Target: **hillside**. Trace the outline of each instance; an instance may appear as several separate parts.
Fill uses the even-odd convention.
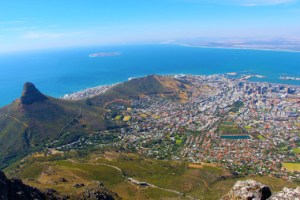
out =
[[[298,184],[285,181],[277,178],[262,176],[252,176],[241,178],[232,175],[226,170],[221,168],[216,165],[205,163],[190,163],[178,161],[173,161],[159,160],[146,158],[141,155],[129,153],[120,153],[112,151],[106,151],[105,153],[95,152],[83,157],[69,156],[65,159],[65,155],[52,155],[36,157],[31,156],[5,170],[9,176],[16,176],[22,179],[26,184],[44,191],[48,188],[54,189],[58,194],[63,196],[67,195],[72,199],[78,199],[78,194],[88,190],[101,182],[111,191],[117,193],[119,197],[125,200],[144,199],[198,199],[213,200],[220,199],[229,192],[236,182],[251,179],[255,180],[269,186],[272,192],[282,191],[283,187],[296,188]]]
[[[31,199],[39,200],[44,200],[49,199],[53,200],[64,199],[69,198],[68,195],[59,195],[57,191],[53,189],[48,188],[43,191],[39,190],[36,188],[29,186],[25,184],[19,179],[8,179],[2,171],[0,171],[0,200],[33,200]],[[95,200],[115,200],[119,199],[118,195],[112,192],[106,188],[103,184],[99,184],[98,186],[90,187],[82,191],[77,195],[76,199],[82,200],[86,199]]]
[[[188,85],[176,79],[170,77],[164,76],[152,75],[140,78],[135,78],[123,83],[118,84],[110,89],[105,93],[92,98],[87,101],[93,105],[102,106],[116,99],[121,99],[125,100],[131,98],[136,98],[141,97],[145,95],[155,95],[166,96],[170,97],[179,98],[179,92],[189,86]]]
[[[23,89],[22,96],[11,104],[0,109],[0,168],[7,165],[31,152],[42,149],[45,145],[66,144],[76,140],[81,136],[85,134],[91,134],[97,131],[118,126],[110,121],[104,118],[106,111],[105,107],[110,103],[121,100],[129,100],[133,98],[137,98],[144,95],[163,95],[172,97],[176,97],[179,90],[186,87],[186,85],[173,78],[153,75],[128,81],[114,86],[105,93],[84,101],[70,101],[58,99],[43,94],[31,83],[25,83]]]

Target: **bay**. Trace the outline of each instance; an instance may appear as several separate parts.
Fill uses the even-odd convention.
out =
[[[129,45],[99,46],[45,50],[0,54],[0,106],[4,106],[20,96],[22,91],[23,84],[28,81],[33,83],[44,93],[51,96],[59,97],[65,94],[100,85],[112,84],[118,82],[125,81],[132,77],[137,77],[152,74],[201,74],[199,75],[219,74],[231,72],[237,72],[247,74],[258,74],[266,77],[251,79],[254,81],[262,81],[300,85],[300,81],[282,80],[278,79],[281,75],[297,77],[300,77],[300,52],[275,51],[211,48],[203,48],[164,44],[146,44],[144,45]],[[90,54],[101,53],[110,53],[118,51],[121,55],[96,57],[89,57]]]

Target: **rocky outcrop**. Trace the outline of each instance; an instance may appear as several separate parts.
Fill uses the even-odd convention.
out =
[[[79,195],[78,200],[117,200],[121,199],[117,194],[109,190],[101,183],[96,187],[92,188],[88,188],[83,192]]]
[[[89,188],[86,189],[77,196],[73,198],[67,196],[63,196],[59,194],[56,190],[52,189],[47,189],[43,192],[42,192],[35,188],[25,185],[22,181],[18,179],[14,179],[10,180],[6,178],[5,174],[0,170],[0,200],[57,200],[73,199],[84,200],[120,200],[119,196],[115,193],[107,189],[104,185],[100,183],[97,187]]]
[[[45,199],[45,195],[37,189],[26,185],[22,183],[22,181],[18,179],[13,179],[11,180],[7,179],[4,173],[0,171],[0,200],[30,200],[35,199],[39,200],[41,199]]]
[[[35,85],[29,82],[26,82],[24,85],[22,94],[21,99],[21,103],[25,105],[29,105],[35,102],[39,102],[48,99],[48,98],[39,91],[35,86]]]
[[[269,187],[253,180],[247,180],[245,181],[238,181],[233,187],[228,194],[223,197],[222,200],[300,200],[300,186],[296,189],[292,189],[284,188],[282,192],[278,192],[272,195],[272,193]]]
[[[253,180],[248,180],[246,181],[240,181],[236,182],[236,183],[227,195],[222,198],[222,200],[237,200],[235,199],[244,200],[264,200],[268,199],[272,195],[271,191],[269,187],[262,184]]]
[[[300,200],[300,187],[298,187],[295,189],[284,188],[281,192],[276,193],[275,195],[270,198],[270,200]]]

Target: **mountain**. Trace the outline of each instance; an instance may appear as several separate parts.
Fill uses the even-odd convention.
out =
[[[43,148],[45,144],[64,143],[69,143],[76,140],[81,136],[85,134],[92,134],[96,131],[103,130],[117,126],[114,122],[107,120],[104,116],[107,111],[106,106],[118,100],[129,100],[135,98],[139,98],[146,95],[162,95],[172,98],[178,98],[178,92],[189,86],[176,79],[170,77],[150,75],[145,77],[132,79],[129,81],[115,85],[106,92],[85,101],[70,101],[54,98],[43,94],[31,83],[25,83],[23,89],[22,96],[11,104],[0,109],[0,168],[6,166],[12,162],[30,153]]]
[[[47,189],[43,192],[33,187],[29,186],[25,184],[19,179],[8,179],[2,171],[0,171],[0,200],[33,200],[31,199],[40,200],[52,200],[69,199],[69,197],[59,195],[56,190],[52,189]],[[76,199],[81,200],[89,199],[90,200],[116,200],[120,199],[117,194],[107,189],[103,184],[100,184],[96,187],[87,189],[78,193]]]
[[[7,179],[4,173],[0,171],[0,200],[12,200],[10,199],[19,200],[17,199],[22,200],[41,199],[45,199],[45,195],[37,189],[26,185],[22,183],[22,181],[18,179],[15,179],[11,180]]]
[[[126,82],[118,84],[113,87],[105,93],[94,97],[88,100],[92,105],[103,106],[109,102],[117,99],[121,99],[125,100],[128,99],[141,97],[145,95],[157,95],[171,97],[178,97],[179,92],[189,86],[189,85],[171,77],[152,75],[147,76],[139,78],[134,78]]]

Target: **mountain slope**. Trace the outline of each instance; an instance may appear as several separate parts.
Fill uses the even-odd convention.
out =
[[[146,77],[135,79],[116,85],[103,94],[94,97],[85,101],[69,101],[50,97],[43,94],[31,83],[25,83],[21,98],[0,110],[0,168],[7,165],[12,161],[16,160],[32,151],[40,150],[45,144],[62,143],[69,143],[77,139],[84,134],[91,134],[96,131],[114,127],[114,123],[104,118],[106,105],[117,100],[128,100],[145,95],[166,95],[175,98],[179,90],[184,89],[186,85],[175,79],[168,77],[156,76],[152,75]],[[62,135],[64,139],[61,141]]]
[[[0,198],[1,200],[18,199],[22,200],[41,199],[45,199],[45,195],[41,193],[38,189],[23,184],[21,180],[17,179],[10,180],[6,178],[5,174],[1,171],[0,172]]]
[[[49,199],[53,200],[64,199],[71,199],[67,196],[61,196],[56,190],[52,189],[46,189],[45,192],[39,190],[33,187],[26,185],[19,179],[8,179],[2,171],[0,171],[0,200],[33,200],[31,199],[40,200],[44,200]],[[79,193],[76,199],[83,200],[87,199],[94,200],[109,200],[120,199],[117,194],[109,190],[102,184],[97,184],[99,185],[84,190]]]
[[[145,77],[139,78],[135,78],[123,83],[118,84],[114,86],[105,93],[94,97],[87,101],[93,105],[104,106],[108,102],[112,101],[116,99],[123,99],[123,100],[131,98],[135,98],[140,97],[144,95],[162,95],[172,97],[178,97],[178,92],[185,89],[188,85],[176,79],[169,77],[163,76],[151,75]]]

